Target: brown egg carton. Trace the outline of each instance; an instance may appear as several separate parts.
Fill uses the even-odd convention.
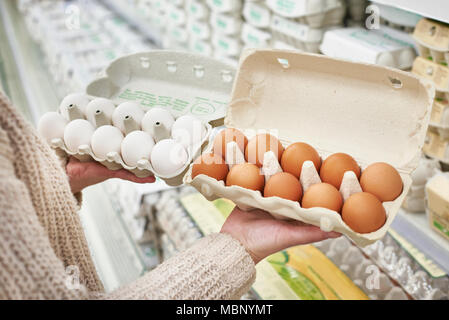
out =
[[[417,43],[420,55],[425,58],[433,61],[438,64],[448,66],[449,60],[449,25],[424,18],[419,21],[414,30],[413,36]]]
[[[282,50],[246,50],[242,55],[233,88],[232,97],[225,119],[226,126],[255,132],[277,130],[279,139],[284,147],[295,141],[303,141],[313,145],[323,159],[335,152],[343,152],[351,155],[363,169],[372,163],[381,161],[389,163],[397,169],[403,181],[403,190],[400,196],[392,202],[383,202],[387,215],[386,223],[375,232],[362,234],[352,231],[337,212],[322,208],[303,209],[298,202],[277,198],[264,198],[260,192],[234,186],[226,187],[223,183],[204,175],[199,175],[192,179],[190,168],[184,177],[184,182],[193,185],[208,198],[224,197],[230,199],[243,209],[259,208],[268,211],[276,218],[297,220],[320,227],[327,231],[333,230],[345,234],[360,246],[365,246],[383,237],[394,219],[412,183],[411,174],[418,164],[428,125],[434,93],[433,85],[407,72],[381,66],[350,62],[319,55]],[[300,179],[304,189],[319,181],[318,173],[309,164],[304,164],[304,173]],[[360,189],[357,181],[351,173],[347,173],[341,191],[344,197]],[[265,168],[276,168],[278,164],[269,155],[265,162]],[[241,157],[234,155],[235,160]]]

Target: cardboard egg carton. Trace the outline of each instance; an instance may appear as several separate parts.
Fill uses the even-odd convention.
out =
[[[225,126],[249,130],[278,130],[278,138],[285,147],[296,141],[303,141],[313,145],[323,159],[336,151],[351,154],[363,169],[371,163],[382,161],[393,165],[400,173],[404,187],[400,196],[393,201],[383,203],[387,214],[387,220],[379,230],[366,234],[356,233],[345,224],[338,213],[322,208],[304,209],[296,202],[278,198],[264,198],[260,192],[246,189],[236,186],[226,187],[223,183],[204,175],[199,175],[193,179],[189,168],[184,178],[185,183],[193,185],[209,199],[220,197],[228,198],[244,209],[259,208],[267,211],[277,218],[298,220],[321,227],[325,231],[337,231],[345,234],[361,247],[374,242],[385,235],[412,183],[410,175],[418,164],[428,125],[434,92],[432,85],[421,80],[412,74],[389,68],[334,59],[326,56],[279,50],[247,50],[242,54],[225,120]],[[311,168],[304,171],[309,173],[301,179],[304,190],[312,183],[318,182],[318,173]],[[346,174],[344,196],[359,189],[351,174]]]
[[[432,59],[434,62],[448,66],[449,60],[449,25],[439,22],[426,19],[421,19],[417,24],[414,31],[413,36],[418,44],[420,53],[421,56]]]
[[[319,52],[319,47],[326,29],[312,28],[308,25],[299,23],[294,21],[277,15],[273,15],[270,27],[273,39],[279,40],[292,46],[300,50],[308,52],[317,53]]]
[[[274,0],[267,0],[266,4],[275,14],[283,17],[292,19],[296,22],[307,25],[313,28],[319,28],[329,26],[342,24],[346,11],[346,6],[344,2],[340,0],[304,0],[298,1],[280,0],[282,1]]]
[[[449,102],[445,99],[437,99],[437,97],[434,101],[429,125],[435,129],[444,140],[449,140]]]
[[[348,13],[349,18],[353,21],[357,21],[359,22],[364,20],[365,16],[365,12],[368,1],[364,0],[346,0],[346,5]]]
[[[144,111],[156,106],[167,108],[175,118],[185,114],[190,114],[201,120],[205,124],[207,132],[200,144],[188,150],[188,161],[176,174],[169,176],[162,176],[155,172],[148,160],[140,160],[137,167],[130,167],[125,164],[118,153],[108,154],[105,159],[96,156],[89,145],[80,146],[77,152],[70,152],[66,147],[62,139],[55,139],[50,143],[53,147],[61,149],[83,161],[96,160],[112,170],[124,168],[139,176],[157,175],[170,185],[178,185],[182,183],[182,178],[190,162],[200,152],[201,146],[207,139],[212,129],[210,122],[217,125],[224,116],[234,75],[234,68],[226,64],[198,54],[165,51],[151,51],[124,56],[113,61],[105,71],[104,76],[90,83],[85,90],[90,98],[101,97],[109,99],[116,105],[128,101],[138,102]],[[76,107],[70,119],[83,118],[83,114]],[[133,123],[131,129],[141,128],[139,123]]]
[[[429,225],[437,232],[448,240],[449,240],[449,212],[448,208],[449,206],[449,177],[448,173],[439,173],[430,179],[426,186],[426,197],[428,205],[427,213],[429,221]]]
[[[416,56],[413,43],[406,38],[399,31],[384,27],[377,30],[369,30],[359,27],[353,27],[351,28],[343,28],[326,31],[320,49],[323,54],[333,57],[347,59],[353,61],[376,64],[405,70],[411,68]]]
[[[438,132],[434,129],[428,131],[423,148],[423,152],[428,156],[441,162],[442,164],[449,165],[449,140],[442,137]]]
[[[265,29],[269,28],[271,19],[271,12],[264,2],[249,1],[245,1],[243,9],[242,14],[246,22],[254,27],[259,28]]]
[[[218,56],[224,56],[234,58],[238,58],[241,52],[242,48],[242,43],[238,37],[230,36],[226,36],[220,33],[215,33],[215,31],[212,35],[211,40],[212,45]]]

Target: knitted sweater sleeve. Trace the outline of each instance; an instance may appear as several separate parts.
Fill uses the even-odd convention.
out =
[[[83,284],[77,285],[77,266],[66,266],[55,254],[45,231],[37,218],[27,187],[15,174],[12,151],[9,147],[6,134],[0,128],[0,299],[87,299],[91,298],[102,299],[225,299],[238,298],[250,288],[255,276],[254,263],[242,245],[230,236],[223,234],[214,234],[200,240],[189,249],[176,255],[134,282],[110,293],[89,292]]]

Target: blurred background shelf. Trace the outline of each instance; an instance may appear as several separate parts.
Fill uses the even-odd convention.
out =
[[[445,0],[434,0],[430,1],[416,0],[370,0],[374,3],[377,3],[389,6],[411,12],[422,16],[441,21],[442,22],[449,23],[449,1]]]

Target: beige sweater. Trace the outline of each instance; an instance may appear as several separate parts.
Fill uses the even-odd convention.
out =
[[[221,234],[214,234],[200,240],[189,249],[173,257],[135,281],[111,293],[106,294],[96,272],[77,213],[78,203],[71,191],[66,173],[53,151],[35,132],[32,126],[23,119],[0,92],[0,299],[208,299],[235,299],[247,292],[255,279],[255,269],[253,261],[240,243],[229,235]],[[80,286],[73,286],[72,276],[77,273],[72,270],[79,270]]]

